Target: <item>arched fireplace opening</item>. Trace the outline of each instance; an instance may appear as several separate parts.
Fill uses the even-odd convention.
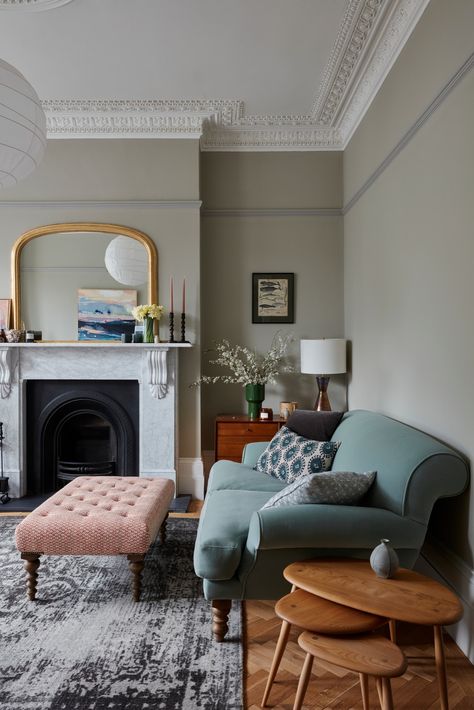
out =
[[[27,479],[28,495],[39,495],[54,492],[71,480],[80,475],[116,475],[131,476],[138,475],[138,423],[139,419],[138,392],[138,382],[128,381],[46,381],[27,381]]]

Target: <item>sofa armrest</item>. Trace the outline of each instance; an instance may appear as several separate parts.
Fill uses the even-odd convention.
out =
[[[245,445],[242,455],[242,463],[248,466],[253,468],[256,464],[258,459],[268,445],[269,442],[253,442]]]
[[[311,548],[332,549],[343,548],[373,549],[383,537],[390,539],[394,548],[403,549],[420,549],[426,534],[426,526],[383,509],[354,506],[309,504],[259,510],[254,512],[251,518],[246,546],[248,551],[296,548]]]

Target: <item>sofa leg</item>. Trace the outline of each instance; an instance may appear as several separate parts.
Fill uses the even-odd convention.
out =
[[[212,628],[215,640],[218,642],[222,642],[228,630],[228,617],[231,606],[231,600],[212,600],[211,605],[212,603],[213,623]]]

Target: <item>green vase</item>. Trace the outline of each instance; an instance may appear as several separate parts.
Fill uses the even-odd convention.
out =
[[[248,415],[250,419],[255,419],[259,418],[262,403],[265,398],[265,385],[261,384],[247,384],[245,387],[245,395],[248,405]]]
[[[143,342],[148,343],[154,343],[154,327],[153,318],[149,317],[145,317],[143,320],[144,331],[143,334]]]

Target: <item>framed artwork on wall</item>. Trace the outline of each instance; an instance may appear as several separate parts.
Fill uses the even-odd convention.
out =
[[[0,330],[3,329],[5,330],[10,329],[11,317],[12,299],[0,299]]]
[[[252,273],[252,323],[294,323],[294,273]]]

